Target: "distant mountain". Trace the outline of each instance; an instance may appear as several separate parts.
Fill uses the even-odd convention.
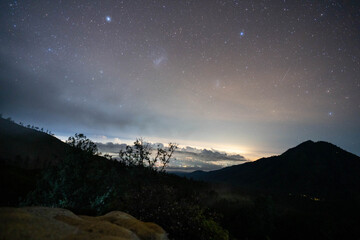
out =
[[[230,184],[248,190],[256,190],[295,194],[303,194],[315,197],[352,197],[360,195],[360,157],[346,151],[330,143],[320,141],[320,142],[307,141],[289,150],[280,155],[266,158],[262,158],[256,161],[208,172],[198,171],[189,174],[188,177],[198,180],[200,180]]]
[[[21,126],[9,120],[0,118],[0,164],[4,165],[8,165],[30,169],[40,169],[50,165],[53,165],[59,162],[64,157],[69,146],[58,139],[48,134]]]

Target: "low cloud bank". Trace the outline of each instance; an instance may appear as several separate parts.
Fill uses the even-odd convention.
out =
[[[174,158],[170,162],[168,170],[171,171],[177,171],[212,170],[220,169],[220,168],[232,165],[240,164],[248,161],[245,157],[239,154],[231,154],[213,149],[200,149],[187,146],[188,147],[178,148],[173,155]],[[120,150],[125,150],[127,145],[128,144],[122,143],[121,144],[109,142],[107,143],[96,143],[98,147],[100,152],[109,154],[116,158]],[[149,143],[154,150],[158,147],[165,148],[164,144],[160,143]]]

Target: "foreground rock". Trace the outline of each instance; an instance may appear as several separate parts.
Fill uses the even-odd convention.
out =
[[[23,208],[0,208],[0,239],[20,239],[53,240],[57,239],[76,240],[88,239],[109,240],[168,240],[165,231],[159,226],[153,223],[148,223],[140,221],[130,215],[118,211],[114,211],[102,216],[95,217],[85,216],[78,216],[66,209],[40,207],[27,207]]]

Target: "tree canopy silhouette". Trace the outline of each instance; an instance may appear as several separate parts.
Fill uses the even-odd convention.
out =
[[[169,143],[168,148],[161,148],[159,145],[155,151],[152,147],[149,143],[144,142],[142,138],[140,138],[135,141],[133,146],[127,146],[125,150],[120,150],[119,155],[121,162],[128,166],[138,166],[147,167],[153,170],[158,170],[162,172],[165,171],[166,166],[168,165],[172,156],[174,152],[177,148],[177,144],[173,143]],[[155,152],[156,150],[155,157],[151,157],[154,150]]]
[[[68,144],[72,147],[76,149],[81,150],[92,155],[94,155],[98,154],[98,150],[97,145],[85,136],[84,134],[80,133],[76,133],[75,136],[70,136],[66,142]]]

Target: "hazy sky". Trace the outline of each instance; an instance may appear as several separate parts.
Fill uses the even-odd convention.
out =
[[[68,136],[80,131],[97,141],[129,142],[140,136],[151,142],[176,142],[182,145],[238,153],[248,159],[277,154],[308,139],[329,141],[360,156],[360,6],[359,1],[289,1],[254,0],[244,1],[180,1],[135,0],[123,1],[70,1],[65,0],[41,1],[5,1],[0,1],[0,113],[16,120],[46,128],[60,136]]]

